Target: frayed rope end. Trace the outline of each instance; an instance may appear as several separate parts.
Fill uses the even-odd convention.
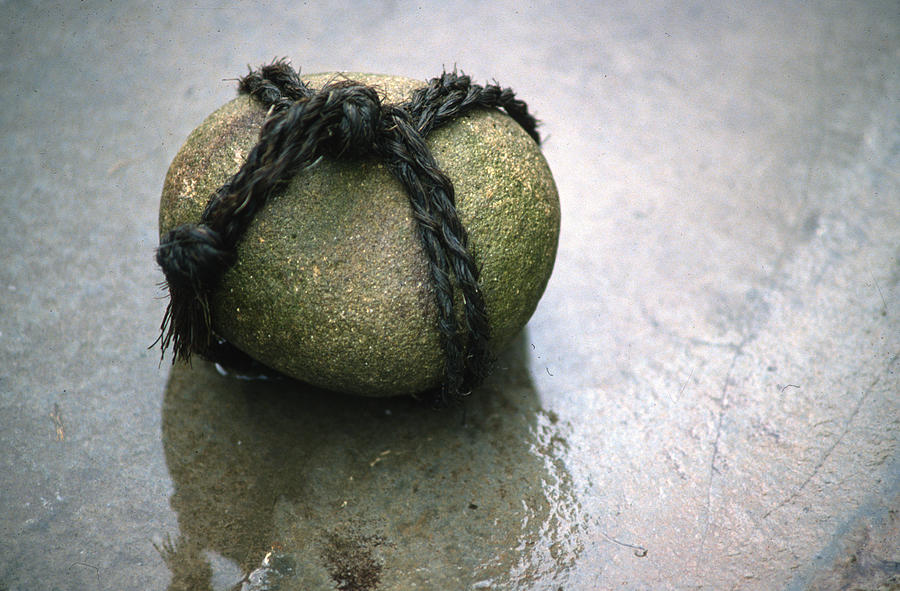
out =
[[[165,284],[170,300],[160,327],[161,334],[157,341],[160,345],[162,357],[170,347],[174,354],[173,363],[178,360],[189,361],[193,352],[202,354],[210,348],[213,338],[209,299],[210,292],[226,269],[233,263],[234,253],[225,248],[220,235],[206,225],[185,224],[169,232],[161,241],[156,254],[156,260],[166,276]]]

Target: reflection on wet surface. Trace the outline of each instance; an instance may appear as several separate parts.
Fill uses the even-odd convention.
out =
[[[334,588],[338,589],[463,588],[526,588],[563,584],[579,553],[580,513],[562,457],[568,442],[556,415],[541,410],[526,367],[522,338],[498,363],[498,372],[461,408],[437,413],[409,399],[368,399],[336,395],[290,381],[246,381],[223,375],[204,362],[173,367],[165,393],[162,426],[166,461],[174,484],[171,506],[177,512],[179,528],[160,548],[173,577],[168,589],[213,589],[213,579],[232,577],[230,584],[249,589]]]

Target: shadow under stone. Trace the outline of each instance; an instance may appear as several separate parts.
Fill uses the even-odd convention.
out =
[[[494,375],[466,401],[466,410],[432,411],[408,398],[361,398],[334,394],[288,380],[244,380],[222,375],[211,365],[200,361],[172,368],[165,394],[162,425],[166,461],[175,486],[170,503],[178,516],[179,534],[159,548],[173,574],[169,589],[213,589],[213,568],[208,560],[210,550],[236,563],[245,576],[233,582],[235,590],[315,589],[364,590],[412,588],[529,588],[564,582],[581,549],[578,535],[581,510],[574,497],[570,476],[561,461],[566,448],[565,427],[541,409],[528,373],[525,339],[521,336],[499,360]]]

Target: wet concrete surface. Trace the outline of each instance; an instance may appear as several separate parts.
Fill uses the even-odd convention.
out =
[[[0,176],[0,589],[774,589],[888,589],[900,586],[900,321],[900,14],[895,3],[734,4],[523,5],[422,3],[196,6],[86,3],[4,6]],[[425,79],[455,64],[476,78],[511,85],[543,121],[544,149],[560,190],[564,226],[554,275],[531,323],[462,411],[435,413],[403,399],[369,400],[330,394],[288,381],[239,380],[199,361],[191,367],[161,365],[152,344],[164,309],[153,259],[159,193],[167,166],[189,131],[235,93],[231,77],[282,54],[307,71],[380,71]]]

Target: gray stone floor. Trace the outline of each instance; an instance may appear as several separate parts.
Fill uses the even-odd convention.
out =
[[[4,590],[211,589],[884,589],[900,587],[900,260],[900,10],[896,2],[687,4],[457,3],[427,2],[238,4],[102,3],[5,3],[2,30],[0,246],[0,588]],[[287,56],[306,71],[377,71],[426,79],[455,64],[478,80],[510,84],[544,122],[545,152],[560,188],[564,230],[554,276],[531,323],[466,411],[436,414],[399,399],[377,401],[336,396],[280,381],[248,382],[221,375],[206,364],[172,368],[151,349],[164,308],[153,259],[159,191],[169,162],[190,130],[234,93],[233,77],[276,56]]]

